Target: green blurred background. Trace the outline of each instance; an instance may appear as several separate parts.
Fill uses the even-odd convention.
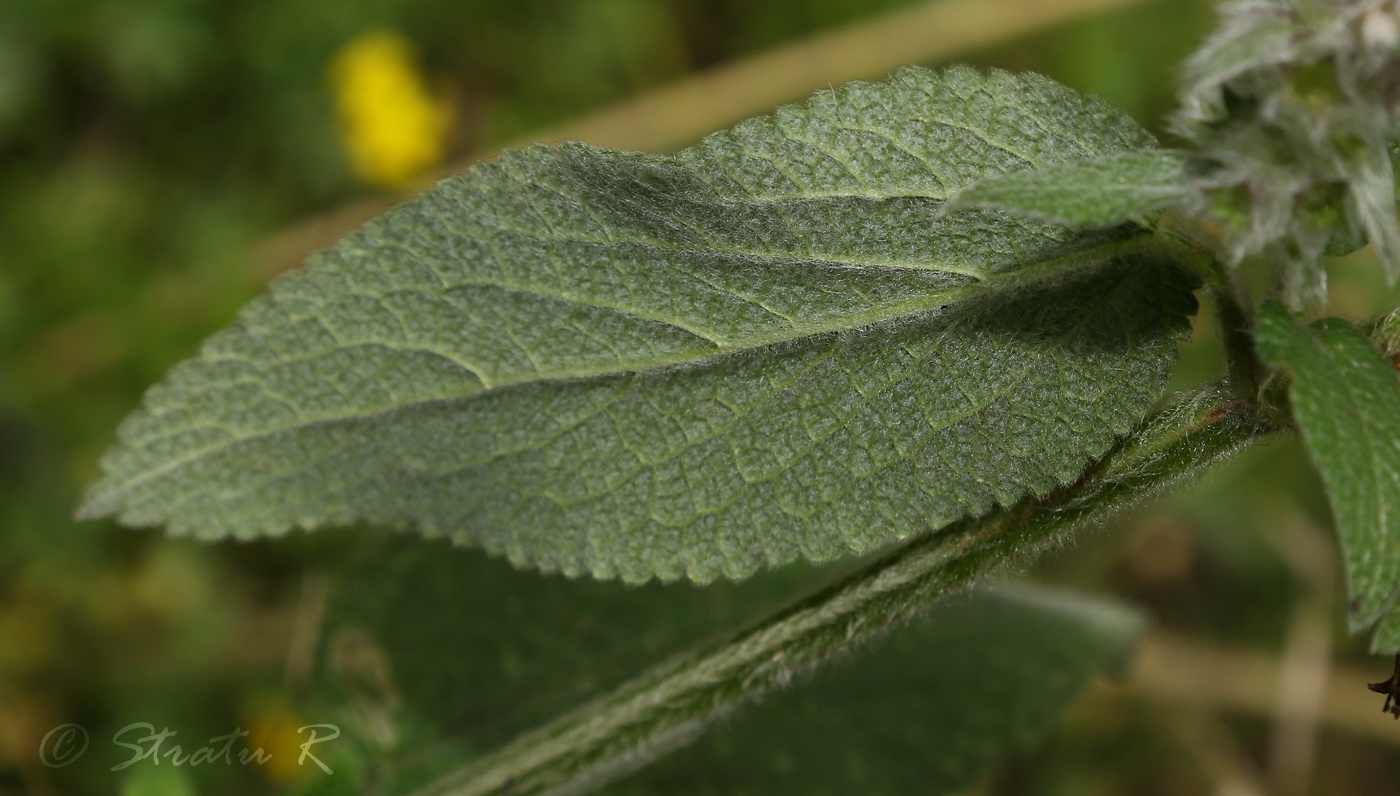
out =
[[[256,543],[203,545],[101,523],[75,524],[70,514],[116,424],[149,385],[221,326],[275,274],[411,181],[387,187],[354,167],[347,153],[346,90],[333,79],[332,63],[366,33],[392,30],[415,49],[407,65],[449,123],[424,166],[432,174],[591,113],[602,140],[648,140],[635,118],[606,112],[616,103],[645,98],[673,83],[799,46],[822,70],[789,101],[840,76],[868,77],[870,55],[831,35],[930,4],[905,0],[313,0],[9,0],[0,4],[0,793],[275,793],[298,774],[275,766],[164,773],[46,769],[35,753],[49,728],[76,721],[99,740],[134,720],[174,728],[192,744],[241,726],[272,740],[300,715],[299,621],[305,621],[305,570],[335,564],[372,528]],[[1121,596],[1147,608],[1154,622],[1138,666],[1124,683],[1100,685],[1071,709],[1066,726],[1040,747],[1007,763],[981,790],[1005,794],[1388,793],[1400,788],[1400,731],[1363,690],[1390,670],[1340,627],[1341,580],[1322,498],[1296,444],[1277,441],[1240,459],[1182,498],[1146,510],[1041,564],[1032,577]],[[1119,3],[1031,33],[1019,30],[1024,3],[976,3],[981,43],[955,53],[931,29],[925,60],[1035,70],[1121,106],[1154,131],[1171,107],[1175,66],[1215,22],[1205,0]],[[1363,252],[1333,266],[1335,310],[1357,317],[1400,303]],[[1179,387],[1201,380],[1216,368],[1207,312],[1178,371]],[[712,91],[687,114],[713,123],[689,131],[690,139],[752,111]],[[653,149],[682,144],[673,133],[654,137]]]

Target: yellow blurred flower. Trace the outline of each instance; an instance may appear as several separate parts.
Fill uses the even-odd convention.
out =
[[[248,764],[256,765],[266,780],[275,784],[285,784],[293,782],[304,776],[317,773],[315,764],[308,758],[303,761],[301,747],[311,736],[298,730],[313,722],[308,721],[283,699],[267,695],[258,695],[244,708],[244,727],[248,728],[249,735],[241,741],[238,751],[254,752],[260,750],[265,753]],[[332,746],[315,749],[313,753],[318,759],[331,757],[326,750]],[[328,734],[320,731],[321,736]]]
[[[331,64],[329,76],[335,94],[341,136],[355,172],[367,182],[390,187],[402,187],[442,159],[451,117],[448,104],[430,95],[419,69],[412,44],[399,33],[378,29],[360,35],[342,47]]]

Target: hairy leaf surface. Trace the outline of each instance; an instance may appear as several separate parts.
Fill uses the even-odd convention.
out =
[[[976,208],[992,208],[1027,217],[1086,227],[1108,226],[1164,210],[1191,196],[1190,184],[1183,171],[1184,163],[1180,156],[1170,152],[1155,150],[1119,154],[1044,168],[993,175],[960,190],[950,200],[944,212]]]
[[[1358,328],[1341,318],[1325,318],[1305,327],[1298,324],[1281,304],[1270,301],[1261,312],[1257,337],[1262,358],[1285,366],[1292,374],[1291,396],[1294,418],[1326,487],[1342,545],[1347,572],[1350,623],[1354,631],[1370,625],[1394,604],[1400,592],[1400,383],[1395,370]],[[1393,623],[1386,623],[1384,644],[1378,635],[1375,645],[1390,648],[1395,644]]]
[[[1190,280],[1147,249],[1142,231],[1130,226],[1089,233],[985,211],[939,215],[950,193],[989,174],[1148,148],[1152,139],[1129,119],[1042,77],[910,69],[881,84],[853,84],[739,125],[669,158],[566,145],[507,154],[394,209],[288,276],[154,390],[124,426],[81,513],[206,537],[259,535],[364,519],[472,542],[539,568],[625,579],[744,576],[763,564],[859,551],[1069,482],[1135,422],[1157,394],[1193,303]]]

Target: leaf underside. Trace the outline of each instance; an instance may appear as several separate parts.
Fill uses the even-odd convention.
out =
[[[354,759],[388,775],[376,785],[384,796],[407,795],[573,705],[585,703],[653,662],[791,598],[792,591],[829,575],[799,565],[761,573],[741,584],[717,583],[703,590],[538,578],[472,552],[399,538],[376,539],[337,580],[325,625],[326,653],[317,678],[324,701],[316,709],[338,721],[334,706],[349,704],[353,716],[373,715],[391,727],[397,744],[358,752],[349,736],[372,734],[379,722],[340,721],[347,737],[327,750],[352,759],[326,759],[336,776],[304,780],[326,783],[326,792],[362,792],[364,783],[351,783]],[[1062,707],[1099,672],[1123,665],[1141,626],[1141,616],[1122,605],[1048,589],[1020,587],[961,592],[938,600],[923,615],[844,660],[738,711],[691,745],[604,789],[608,793],[938,793],[969,785],[1012,750],[1023,747],[1054,724]],[[388,683],[369,675],[388,672]]]
[[[847,667],[818,676],[820,681],[781,692],[689,747],[609,789],[613,794],[675,794],[739,796],[782,793],[823,794],[956,794],[978,783],[1000,760],[1024,748],[1054,726],[1063,708],[1104,670],[1120,670],[1130,656],[1144,618],[1124,605],[1055,590],[1023,587],[979,590],[943,598],[918,620]]]
[[[1261,311],[1257,336],[1262,358],[1282,364],[1292,373],[1291,396],[1293,415],[1326,488],[1343,550],[1347,574],[1350,624],[1353,631],[1368,627],[1393,608],[1400,593],[1400,383],[1395,370],[1358,328],[1341,318],[1325,318],[1305,327],[1297,323],[1280,303],[1270,301]],[[1377,652],[1400,650],[1400,623],[1393,615],[1382,622],[1372,643]]]
[[[154,389],[123,426],[80,513],[209,538],[281,533],[289,528],[372,521],[479,544],[524,566],[629,579],[743,577],[761,565],[863,550],[1070,482],[1135,422],[1157,395],[1194,306],[1191,280],[1160,256],[1136,254],[1144,232],[1130,225],[1089,233],[988,211],[939,214],[948,195],[985,175],[1150,148],[1153,140],[1128,118],[1037,75],[909,69],[880,84],[852,84],[724,131],[673,157],[620,153],[575,144],[510,153],[395,208],[290,274]]]

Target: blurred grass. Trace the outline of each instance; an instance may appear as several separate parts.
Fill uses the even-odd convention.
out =
[[[343,43],[372,28],[398,30],[419,48],[429,85],[456,110],[449,144],[454,158],[488,150],[716,67],[916,5],[902,0],[531,0],[508,2],[445,0],[257,0],[221,4],[205,0],[17,0],[0,5],[0,793],[110,793],[122,786],[108,759],[51,771],[36,763],[38,742],[53,725],[80,721],[100,740],[132,721],[172,727],[191,745],[239,727],[271,733],[295,714],[283,672],[305,568],[344,556],[355,534],[330,533],[249,544],[200,545],[68,518],[118,420],[135,406],[140,393],[260,291],[267,274],[252,255],[275,233],[373,195],[357,180],[340,144],[327,68]],[[1312,596],[1278,550],[1278,527],[1297,522],[1326,535],[1326,507],[1297,447],[1280,442],[1242,458],[1193,492],[1046,564],[1040,577],[1129,596],[1148,607],[1163,626],[1194,638],[1279,654],[1295,610]],[[1174,66],[1213,22],[1203,0],[1141,3],[958,56],[978,65],[1037,70],[1123,107],[1154,129],[1170,106]],[[1070,730],[988,787],[1002,793],[1197,793],[1217,776],[1178,736],[1183,719],[1150,700],[1119,699],[1074,715]],[[1400,773],[1394,749],[1323,733],[1312,793],[1371,792]],[[1337,310],[1360,317],[1400,302],[1364,253],[1337,261],[1331,271]],[[260,769],[190,771],[200,794],[247,793],[275,787]],[[1266,761],[1270,742],[1265,718],[1209,714],[1250,760]],[[1211,331],[1205,319],[1178,372],[1183,385],[1214,371]],[[1334,632],[1338,653],[1359,662],[1362,643]]]

